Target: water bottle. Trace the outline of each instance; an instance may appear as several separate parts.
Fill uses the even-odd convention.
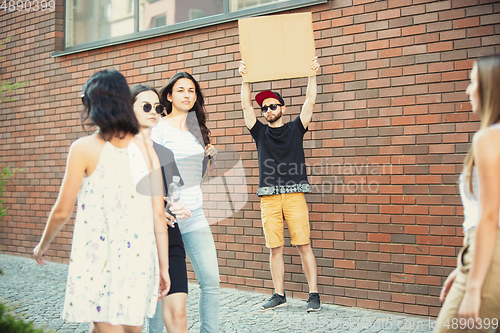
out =
[[[173,203],[178,202],[180,198],[180,177],[178,176],[173,176],[172,181],[172,182],[169,186],[168,193],[170,200]]]
[[[172,182],[169,184],[168,189],[168,196],[170,200],[171,203],[179,202],[180,198],[180,177],[178,176],[173,176],[172,178]],[[173,214],[170,210],[170,208],[167,204],[166,209],[166,213],[170,214],[171,215],[175,218],[176,218],[175,214]],[[173,221],[174,224],[177,221]]]

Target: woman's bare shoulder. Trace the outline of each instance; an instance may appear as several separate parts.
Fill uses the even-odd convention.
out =
[[[474,135],[473,140],[473,145],[475,157],[478,157],[478,155],[487,160],[495,160],[500,158],[500,145],[497,143],[500,142],[500,129],[496,128],[489,127],[480,130]]]
[[[489,127],[481,129],[480,130],[476,132],[473,138],[473,142],[481,143],[482,144],[486,144],[491,141],[493,141],[496,146],[498,141],[496,140],[500,138],[500,128],[498,127]]]
[[[71,145],[70,150],[82,154],[91,154],[100,153],[105,143],[101,136],[97,134],[93,134],[93,135],[82,137],[74,141]]]

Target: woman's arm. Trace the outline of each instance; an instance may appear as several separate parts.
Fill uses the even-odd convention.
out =
[[[455,268],[449,275],[445,281],[442,289],[440,293],[440,301],[443,302],[444,302],[445,299],[451,288],[456,277],[458,273],[458,268]]]
[[[55,204],[50,213],[46,226],[39,244],[33,250],[35,260],[41,265],[46,265],[42,258],[48,249],[51,242],[63,226],[70,218],[78,195],[87,166],[86,141],[79,139],[72,144],[68,154],[65,173],[59,193]]]
[[[459,309],[459,317],[468,319],[472,317],[475,321],[479,317],[479,313],[482,287],[493,257],[498,231],[500,204],[500,150],[498,144],[500,141],[500,131],[493,129],[486,129],[477,133],[474,137],[473,142],[474,160],[478,175],[479,193],[474,193],[479,197],[480,212],[480,216],[476,231],[475,248],[472,264],[468,280],[466,286],[466,291]]]
[[[159,160],[154,149],[150,149],[151,158],[153,162],[153,166],[151,174],[153,214],[154,228],[160,268],[160,289],[159,298],[166,296],[170,288],[170,280],[168,271],[169,267],[168,248],[168,232],[164,207],[163,187],[162,186],[163,182]]]

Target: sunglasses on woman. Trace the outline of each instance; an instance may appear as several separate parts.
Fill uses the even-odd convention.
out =
[[[147,113],[148,113],[152,110],[153,106],[152,104],[146,102],[146,103],[143,104],[143,111]],[[155,104],[154,107],[157,114],[162,114],[164,111],[164,106],[160,104]]]
[[[283,105],[281,104],[272,104],[268,106],[262,106],[261,109],[262,113],[267,113],[269,110],[274,111],[276,110],[278,105],[281,106]]]

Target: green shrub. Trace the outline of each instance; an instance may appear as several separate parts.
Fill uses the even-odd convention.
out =
[[[10,314],[11,312],[9,308],[5,304],[0,303],[0,332],[5,333],[41,333],[50,332],[40,328],[37,329],[33,327],[33,323],[29,322],[25,322],[21,319],[16,318]]]
[[[10,167],[5,167],[4,169],[3,167],[0,177],[0,222],[2,221],[2,217],[7,215],[7,212],[8,208],[3,208],[3,203],[4,203],[6,199],[2,199],[3,197],[6,184],[9,182],[9,178],[19,171],[23,171],[21,169],[17,170],[13,170],[12,171]],[[1,274],[2,276],[3,272],[0,268],[0,276]]]
[[[8,102],[14,101],[17,100],[13,97],[7,96],[12,93],[13,93],[17,90],[25,87],[28,86],[31,81],[32,80],[27,80],[29,81],[24,81],[16,82],[16,83],[5,81],[7,82],[0,82],[0,104]],[[0,41],[0,49],[6,42],[10,41],[13,36],[14,35],[11,35],[4,39],[5,40]],[[0,61],[3,60],[3,56],[2,58],[1,56]]]
[[[9,178],[18,170],[13,170],[12,171],[10,167],[6,167],[2,169],[2,172],[0,178],[0,198],[3,198],[3,194],[5,189],[6,184],[9,182]],[[3,208],[3,204],[5,201],[5,199],[0,199],[0,217],[6,216],[8,208]]]
[[[3,197],[6,184],[9,182],[9,178],[15,174],[17,172],[22,171],[22,169],[14,170],[13,170],[9,167],[5,167],[4,169],[3,167],[0,177],[0,222],[2,221],[2,217],[7,215],[7,212],[8,208],[3,208],[3,204],[5,201],[5,199],[2,199]],[[3,273],[2,269],[0,267],[0,275],[4,274]]]

